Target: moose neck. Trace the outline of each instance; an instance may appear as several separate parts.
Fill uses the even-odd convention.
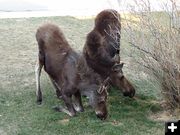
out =
[[[100,87],[101,82],[102,84],[102,80],[99,74],[95,73],[87,64],[85,59],[82,54],[80,58],[79,57],[78,68],[78,72],[80,79],[78,86],[78,88],[80,91],[81,95],[87,96],[89,99],[89,104],[93,107],[94,107],[98,99],[98,93],[97,91]]]

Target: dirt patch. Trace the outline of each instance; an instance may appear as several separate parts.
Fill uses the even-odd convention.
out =
[[[123,123],[117,120],[112,120],[110,121],[105,122],[102,124],[106,124],[114,126],[122,126],[123,124]]]
[[[58,123],[63,125],[67,125],[68,124],[70,120],[68,119],[61,119],[63,120],[59,120]]]
[[[165,111],[159,112],[155,114],[150,114],[149,118],[152,120],[157,121],[164,122],[169,121],[176,120],[180,119],[180,110],[178,110],[173,113],[173,114],[168,111]]]
[[[120,126],[124,124],[119,121],[115,120],[114,120],[110,122],[113,126]]]

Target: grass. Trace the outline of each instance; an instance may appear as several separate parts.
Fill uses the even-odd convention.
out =
[[[128,68],[128,63],[125,67],[126,74],[129,75],[129,79],[133,81],[137,91],[136,98],[132,99],[123,97],[120,91],[115,89],[111,90],[109,95],[108,104],[109,116],[107,120],[103,121],[97,119],[92,109],[87,106],[86,98],[84,99],[85,113],[79,113],[77,117],[71,118],[63,113],[55,112],[51,107],[61,102],[56,98],[55,93],[47,75],[43,71],[41,83],[43,90],[43,103],[40,107],[36,104],[34,67],[37,56],[37,47],[35,37],[36,28],[46,22],[52,22],[60,26],[72,46],[77,50],[81,49],[85,41],[85,36],[93,28],[93,19],[85,20],[80,20],[70,17],[48,17],[50,18],[8,19],[0,19],[0,62],[1,60],[0,72],[0,135],[41,135],[39,134],[48,135],[55,135],[59,134],[64,135],[76,135],[80,134],[87,135],[142,135],[151,135],[149,134],[158,135],[164,134],[164,122],[155,121],[149,118],[149,114],[154,114],[161,111],[160,105],[153,102],[158,100],[157,96],[158,92],[157,87],[155,87],[145,79],[143,80],[134,80],[134,76]],[[126,58],[127,54],[122,53],[122,58]],[[122,51],[126,46],[122,45]]]

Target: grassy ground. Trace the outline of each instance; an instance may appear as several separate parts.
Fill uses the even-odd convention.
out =
[[[36,28],[45,22],[52,22],[60,26],[64,32],[68,40],[75,49],[79,50],[83,46],[85,39],[85,35],[93,28],[93,20],[80,20],[69,17],[52,17],[48,18],[13,19],[4,19],[0,20],[0,88],[0,135],[41,135],[39,134],[47,135],[68,134],[76,135],[80,134],[87,135],[140,135],[151,135],[149,134],[158,135],[164,135],[164,122],[158,122],[150,119],[150,116],[162,110],[161,109],[157,102],[158,89],[155,87],[145,79],[133,79],[135,78],[130,69],[128,69],[129,65],[127,64],[124,69],[129,78],[136,86],[137,93],[135,98],[133,99],[123,97],[119,91],[115,89],[112,89],[109,95],[108,105],[109,115],[108,119],[104,121],[97,119],[92,109],[88,107],[85,99],[84,99],[85,112],[78,114],[78,117],[70,118],[66,114],[56,112],[50,108],[61,102],[56,97],[52,86],[46,74],[43,71],[41,83],[43,90],[43,104],[40,106],[36,105],[34,65],[35,65],[37,54],[37,47],[35,37]],[[126,59],[126,53],[122,51],[122,58]],[[122,50],[127,46],[122,45]]]

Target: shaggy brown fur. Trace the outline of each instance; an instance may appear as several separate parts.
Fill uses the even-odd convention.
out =
[[[55,25],[51,24],[47,24],[42,26],[37,30],[36,37],[38,43],[39,51],[39,62],[36,69],[37,97],[37,102],[40,104],[42,100],[42,93],[40,87],[40,76],[42,67],[44,66],[44,69],[47,73],[52,81],[53,84],[56,89],[57,96],[59,97],[61,96],[64,101],[67,108],[60,107],[56,107],[57,110],[62,111],[72,116],[76,115],[76,111],[83,111],[83,108],[81,100],[80,92],[85,95],[89,96],[90,102],[92,106],[95,110],[96,114],[99,118],[104,119],[107,117],[106,98],[107,98],[106,87],[101,86],[102,82],[101,77],[90,68],[87,65],[83,55],[81,56],[72,49],[65,38],[61,30]],[[72,100],[72,96],[74,96],[74,100]]]
[[[91,67],[104,78],[108,77],[110,73],[110,71],[114,64],[117,62],[119,63],[119,58],[118,60],[114,59],[115,54],[119,53],[120,44],[120,33],[119,33],[121,28],[120,21],[120,15],[114,10],[104,10],[98,14],[95,20],[95,26],[93,30],[87,35],[86,42],[84,47],[83,52],[87,61],[88,65]]]
[[[120,55],[119,57],[120,46],[120,34],[121,30],[120,17],[119,13],[117,11],[108,9],[109,10],[104,10],[98,14],[95,20],[95,25],[93,30],[87,35],[86,42],[83,49],[83,53],[87,61],[88,66],[92,68],[93,70],[99,74],[100,74],[103,79],[110,77],[111,85],[116,86],[123,91],[124,95],[127,96],[133,97],[135,93],[135,89],[134,88],[131,84],[124,76],[122,70],[123,64],[116,66],[117,62],[119,65],[120,61]],[[118,67],[118,70],[113,70],[114,66]]]

